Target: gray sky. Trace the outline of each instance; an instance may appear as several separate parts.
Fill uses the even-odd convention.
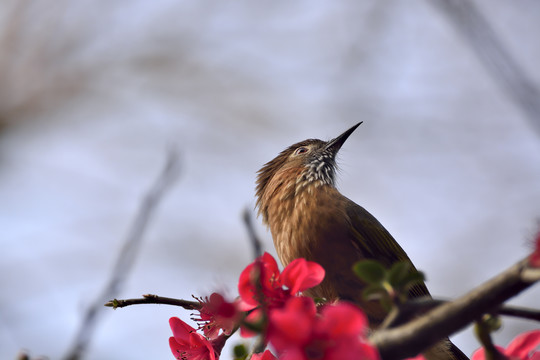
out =
[[[258,2],[166,1],[3,2],[0,20],[2,55],[0,62],[0,246],[0,358],[12,359],[21,347],[56,360],[66,354],[85,310],[106,282],[141,199],[163,166],[167,146],[174,144],[180,151],[181,177],[154,214],[132,272],[119,298],[137,297],[146,292],[185,299],[219,290],[235,297],[238,275],[251,259],[251,249],[240,217],[244,208],[253,208],[255,172],[286,146],[306,138],[330,139],[361,120],[365,123],[351,136],[340,153],[339,188],[344,194],[373,213],[397,239],[428,278],[428,287],[435,296],[456,297],[527,255],[540,215],[540,140],[538,127],[500,79],[509,74],[493,71],[443,9],[427,1]],[[170,358],[168,317],[189,317],[189,313],[172,307],[148,305],[106,312],[87,355],[87,359]],[[540,84],[539,4],[531,1],[484,1],[475,2],[496,36],[531,84]],[[503,346],[516,334],[536,324],[504,320],[504,329],[494,337]],[[469,329],[454,340],[468,355],[478,346]],[[512,302],[533,307],[540,293],[535,287]],[[273,253],[271,238],[258,219],[257,228],[267,250]]]

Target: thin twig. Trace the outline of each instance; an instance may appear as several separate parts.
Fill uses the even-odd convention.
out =
[[[86,348],[88,347],[96,327],[103,308],[103,303],[117,295],[125,281],[134,263],[137,254],[145,231],[160,201],[176,179],[178,175],[179,169],[178,153],[176,149],[171,148],[168,152],[165,165],[155,182],[144,197],[127,236],[117,258],[109,279],[97,298],[92,302],[85,313],[81,324],[78,330],[74,341],[64,360],[76,360],[81,359]]]
[[[535,309],[521,307],[509,306],[501,306],[495,313],[495,314],[519,318],[528,320],[539,321],[540,323],[540,311]]]
[[[254,254],[254,258],[259,258],[262,254],[262,243],[256,234],[253,224],[251,220],[251,214],[250,209],[246,208],[243,213],[243,217],[244,223],[247,229],[250,240],[251,243],[253,248]]]
[[[505,46],[487,20],[473,2],[469,0],[432,0],[443,12],[455,26],[456,30],[461,33],[473,50],[484,67],[499,86],[522,111],[536,130],[540,132],[540,91],[538,87]]]
[[[484,314],[496,311],[503,302],[516,295],[536,282],[540,279],[540,274],[536,279],[532,279],[528,271],[528,259],[524,259],[505,271],[456,300],[441,305],[429,311],[424,315],[398,327],[377,331],[371,336],[370,340],[378,349],[382,359],[387,360],[401,359],[414,356],[438,341],[458,331],[477,319]],[[524,274],[529,274],[524,279]]]
[[[201,307],[201,303],[196,301],[191,301],[187,300],[164,297],[151,294],[144,294],[142,298],[130,299],[124,299],[122,300],[114,299],[103,304],[108,307],[113,307],[113,309],[126,307],[128,306],[142,304],[163,304],[183,307],[184,309],[191,310],[199,310]]]
[[[256,261],[254,270],[256,274],[252,280],[256,289],[256,296],[260,304],[263,316],[266,317],[268,313],[267,310],[267,306],[264,293],[263,291],[262,276],[264,269],[263,264],[260,258],[262,255],[262,243],[256,234],[251,218],[251,212],[247,207],[243,213],[243,218],[253,249]],[[258,340],[254,344],[253,352],[256,353],[262,352],[267,345],[263,336],[259,336]]]

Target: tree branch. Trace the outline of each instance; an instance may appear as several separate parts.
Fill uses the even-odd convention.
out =
[[[144,233],[153,214],[163,196],[177,178],[179,168],[178,155],[176,149],[170,149],[168,153],[165,165],[155,182],[143,199],[132,225],[117,258],[110,277],[108,281],[97,298],[92,302],[84,315],[83,319],[70,350],[65,357],[66,360],[77,360],[81,358],[90,341],[98,322],[104,302],[118,294],[132,267],[141,244]]]
[[[442,11],[454,25],[471,47],[489,74],[500,87],[517,106],[528,119],[535,129],[540,132],[540,91],[537,85],[520,65],[505,46],[484,16],[471,0],[432,0],[432,3],[439,7]]]
[[[429,311],[424,315],[405,324],[395,328],[377,331],[371,336],[370,340],[379,350],[382,360],[392,360],[415,356],[422,351],[442,339],[456,332],[487,313],[496,312],[502,303],[527,288],[540,279],[540,273],[528,267],[528,259],[524,259],[500,274],[461,297],[453,301],[441,305]]]
[[[200,302],[157,296],[159,295],[146,294],[141,298],[120,300],[114,299],[104,304],[108,307],[113,307],[113,309],[126,307],[128,306],[140,304],[163,304],[183,307],[188,310],[199,310],[201,306]]]
[[[539,310],[527,308],[510,306],[501,306],[496,312],[496,314],[501,315],[515,317],[523,319],[531,320],[536,321],[540,321],[540,312]]]
[[[452,300],[435,299],[428,297],[423,297],[419,298],[414,298],[401,305],[390,313],[382,324],[378,329],[381,330],[396,327],[405,323],[416,317],[420,316],[440,305],[449,303]],[[494,315],[509,316],[534,321],[540,321],[540,310],[529,308],[502,305],[491,312]]]
[[[244,223],[248,232],[249,237],[253,248],[254,253],[254,257],[255,259],[261,256],[262,254],[262,243],[256,234],[256,233],[251,220],[251,212],[246,208],[243,213],[243,217]]]

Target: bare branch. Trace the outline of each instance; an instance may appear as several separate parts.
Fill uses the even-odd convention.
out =
[[[422,297],[408,300],[406,303],[402,304],[388,315],[383,324],[378,329],[387,329],[399,326],[414,318],[419,316],[443,304],[448,304],[451,300],[434,299],[429,297]],[[529,308],[502,305],[491,312],[493,315],[497,315],[513,317],[535,321],[540,321],[540,310]]]
[[[521,307],[507,306],[503,306],[496,310],[495,314],[507,316],[520,318],[529,320],[540,321],[540,311],[536,309],[525,308]]]
[[[103,308],[103,303],[110,299],[115,297],[119,292],[133,265],[139,249],[145,231],[161,199],[176,179],[179,171],[178,152],[174,149],[169,149],[165,165],[155,182],[144,197],[121,250],[118,255],[117,259],[109,279],[98,297],[91,303],[84,316],[72,346],[65,359],[68,360],[75,360],[80,359],[90,342],[95,329],[98,323],[99,317]]]
[[[536,130],[540,132],[540,90],[530,77],[514,58],[504,45],[486,19],[471,0],[432,0],[443,12],[455,26],[456,30],[460,32],[475,52],[480,61],[491,76],[522,111]]]
[[[108,307],[113,307],[113,309],[126,307],[128,306],[140,304],[163,304],[183,307],[184,309],[191,310],[199,310],[201,306],[200,302],[187,300],[164,297],[159,296],[151,294],[146,294],[141,298],[120,300],[114,299],[104,304]]]
[[[428,312],[424,315],[404,325],[395,328],[376,331],[370,339],[379,350],[381,357],[385,360],[392,360],[415,356],[423,350],[466,326],[486,313],[496,312],[502,303],[527,288],[540,279],[540,275],[536,271],[537,278],[532,278],[533,273],[528,266],[528,259],[524,259],[505,271],[461,297],[454,301],[443,304]]]
[[[262,254],[262,243],[256,234],[253,224],[251,220],[251,214],[250,209],[246,208],[243,213],[243,217],[244,223],[247,229],[250,240],[253,248],[254,254],[254,258],[259,258]]]

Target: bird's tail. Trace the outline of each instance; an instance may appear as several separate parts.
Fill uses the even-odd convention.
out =
[[[452,354],[453,358],[457,360],[469,360],[469,357],[462,352],[458,347],[451,342],[450,343],[451,345],[449,350]]]
[[[447,339],[445,339],[427,350],[423,353],[424,357],[428,360],[470,360],[460,349]]]

